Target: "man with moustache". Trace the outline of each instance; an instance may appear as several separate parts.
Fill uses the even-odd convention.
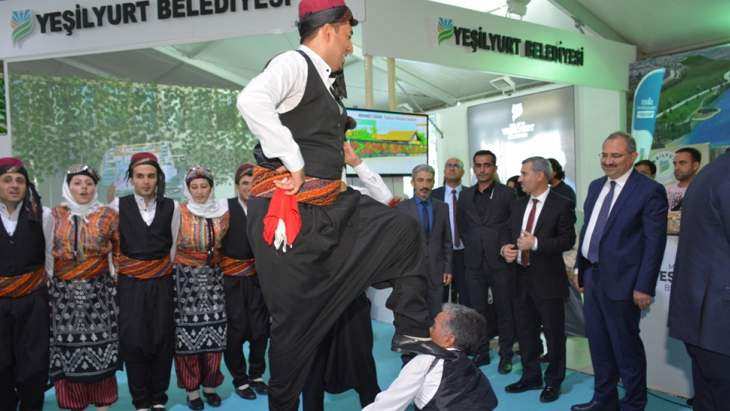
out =
[[[22,161],[15,157],[0,158],[0,385],[0,410],[40,411],[43,407],[44,393],[49,374],[49,299],[47,285],[47,266],[52,269],[52,257],[47,260],[46,253],[47,242],[52,238],[52,224],[50,210],[43,208],[36,190]]]
[[[425,242],[426,254],[426,260],[424,266],[428,279],[428,295],[427,299],[432,319],[441,311],[443,286],[450,284],[452,280],[451,267],[452,249],[451,230],[448,217],[448,207],[441,201],[431,196],[435,173],[432,167],[426,164],[416,165],[412,171],[411,181],[414,191],[414,196],[410,200],[399,203],[396,207],[400,210],[410,215],[418,220],[422,229]]]
[[[675,153],[673,161],[674,171],[674,176],[677,181],[667,187],[668,206],[670,211],[680,211],[683,198],[688,187],[699,170],[701,163],[701,153],[696,149],[691,147],[679,148]]]
[[[464,174],[464,166],[462,161],[457,158],[450,158],[445,162],[444,173],[444,186],[437,188],[433,191],[432,196],[446,203],[449,208],[449,221],[451,226],[453,250],[452,259],[452,272],[453,276],[451,284],[451,300],[470,307],[469,297],[464,276],[464,247],[457,223],[458,209],[458,199],[462,191],[466,187],[462,185],[462,178]],[[444,302],[448,302],[449,298],[449,287],[444,288]]]
[[[120,356],[125,365],[133,404],[137,410],[164,410],[168,398],[166,393],[170,380],[174,346],[173,298],[172,261],[180,219],[178,202],[164,196],[165,190],[165,175],[156,156],[148,151],[132,155],[127,171],[127,178],[133,187],[133,194],[115,199],[108,205],[119,212],[120,251],[116,257],[117,263],[119,310],[118,322],[119,328]]]
[[[463,191],[458,201],[459,216],[458,224],[465,247],[466,282],[470,293],[470,301],[473,307],[484,316],[488,317],[488,294],[491,287],[497,314],[497,325],[499,337],[499,350],[500,360],[498,370],[501,374],[508,374],[512,368],[513,346],[515,339],[515,326],[513,316],[513,301],[515,297],[515,278],[509,271],[507,263],[500,255],[500,239],[509,222],[511,202],[516,198],[513,190],[496,181],[497,161],[495,154],[488,150],[480,150],[473,155],[473,170],[477,180],[477,184]],[[489,362],[489,343],[485,341],[475,361],[481,365]]]
[[[640,313],[651,305],[666,243],[667,213],[666,191],[663,186],[634,170],[633,165],[637,156],[635,140],[625,132],[614,132],[605,139],[600,155],[601,165],[605,176],[590,183],[584,207],[585,221],[580,235],[579,252],[576,263],[579,284],[584,290],[584,309],[586,329],[595,375],[594,394],[589,402],[572,406],[571,411],[594,411],[620,408],[624,410],[643,410],[647,402],[646,371],[646,357],[639,329]],[[617,385],[620,378],[626,393],[619,403]]]

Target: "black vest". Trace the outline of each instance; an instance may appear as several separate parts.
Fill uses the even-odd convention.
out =
[[[225,256],[241,260],[253,258],[253,254],[251,250],[247,235],[247,220],[246,215],[237,197],[228,199],[229,219],[229,228],[227,233],[222,242],[222,252]]]
[[[492,410],[497,407],[497,399],[487,378],[473,363],[465,354],[459,351],[451,351],[456,354],[456,359],[444,359],[442,379],[438,389],[433,398],[423,407],[421,411],[481,411]]]
[[[296,50],[303,56],[307,63],[308,71],[307,81],[304,94],[300,103],[292,110],[279,115],[280,120],[292,133],[294,139],[299,147],[305,163],[305,174],[309,176],[333,180],[339,180],[342,175],[342,170],[345,165],[343,147],[347,114],[345,109],[340,102],[335,100],[326,87],[310,58],[302,50]]]
[[[149,227],[142,218],[139,208],[133,194],[119,198],[119,221],[120,243],[121,252],[126,256],[140,260],[151,260],[160,259],[169,255],[172,245],[172,221],[174,210],[174,204],[173,200],[166,198],[156,204],[156,212],[152,223]]]
[[[42,221],[33,221],[28,218],[26,210],[23,208],[20,212],[16,229],[11,237],[2,223],[0,227],[0,276],[15,276],[27,273],[35,270],[44,264],[45,260],[45,242],[43,230]],[[19,207],[23,207],[20,203]]]

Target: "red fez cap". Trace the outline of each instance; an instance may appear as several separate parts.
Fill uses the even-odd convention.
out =
[[[146,160],[155,162],[159,162],[157,158],[153,153],[149,152],[140,152],[136,153],[131,157],[130,164],[135,164],[141,161]]]
[[[315,13],[329,9],[338,7],[342,7],[346,6],[344,0],[302,0],[299,5],[299,16],[300,20],[309,15]]]
[[[21,159],[14,157],[2,157],[4,158],[0,158],[0,167],[8,169],[13,168],[18,169],[23,167],[24,165]]]

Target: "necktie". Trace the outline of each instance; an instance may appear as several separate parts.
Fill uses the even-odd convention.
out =
[[[424,233],[426,235],[426,239],[428,240],[430,232],[430,221],[426,202],[422,202],[420,203],[421,211],[421,219],[423,227]]]
[[[453,219],[454,223],[453,230],[453,241],[454,247],[458,248],[461,247],[461,242],[458,224],[458,218],[457,197],[457,193],[455,189],[452,189],[452,199]]]
[[[532,207],[528,217],[527,224],[526,223],[525,231],[532,233],[533,229],[536,212],[537,204],[539,200],[534,198],[532,200]],[[521,250],[521,265],[525,267],[529,265],[530,250]]]
[[[610,189],[604,200],[598,215],[590,241],[587,258],[593,264],[597,263],[599,259],[599,245],[604,232],[605,227],[608,220],[613,199],[616,184],[615,181],[610,181]]]

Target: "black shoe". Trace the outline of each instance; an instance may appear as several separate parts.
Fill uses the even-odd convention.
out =
[[[541,393],[539,398],[541,403],[547,403],[555,401],[560,397],[560,386],[553,386],[547,385]]]
[[[692,407],[694,402],[695,397],[691,397],[693,398],[688,398],[686,401],[687,406]]]
[[[537,390],[542,388],[542,382],[528,382],[520,380],[515,383],[506,386],[504,390],[508,393],[520,393],[532,390]]]
[[[473,360],[473,363],[478,367],[479,367],[490,364],[491,360],[489,351],[485,352],[487,353],[480,353],[475,356]]]
[[[200,411],[204,409],[204,404],[201,398],[197,398],[194,400],[190,400],[188,397],[187,402],[187,404],[190,409],[196,411]]]
[[[618,411],[619,409],[618,401],[615,401],[608,404],[603,403],[593,400],[587,403],[574,405],[571,407],[571,411]]]
[[[439,346],[430,340],[418,340],[407,336],[403,339],[396,341],[396,338],[403,338],[397,335],[393,339],[392,351],[399,352],[405,354],[421,354],[432,355],[438,358],[447,359],[456,358],[456,354]]]
[[[391,344],[391,350],[400,353],[405,351],[408,352],[407,348],[421,342],[430,341],[430,338],[418,338],[405,335],[401,334],[394,334]]]
[[[240,397],[247,400],[253,400],[257,398],[256,394],[250,386],[243,389],[237,388],[239,387],[235,388],[235,390],[236,394]]]
[[[498,367],[498,372],[501,374],[507,374],[511,372],[512,370],[512,360],[511,358],[501,357],[500,360]]]
[[[221,405],[222,401],[221,397],[216,393],[206,393],[204,392],[203,394],[207,403],[211,406],[214,407],[218,407]]]
[[[255,381],[257,380],[250,382],[250,386],[254,389],[257,394],[262,395],[268,395],[269,388],[267,384],[265,382],[261,381]]]
[[[548,363],[549,361],[548,353],[543,355],[539,357],[539,362],[542,363]]]
[[[166,409],[164,405],[159,405],[153,405],[152,410],[153,411],[166,411]]]

